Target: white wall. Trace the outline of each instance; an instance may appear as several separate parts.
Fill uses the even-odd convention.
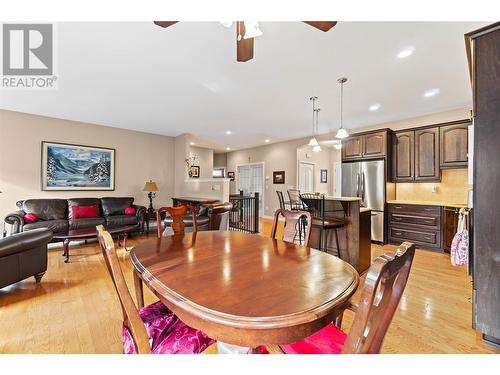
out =
[[[154,201],[155,207],[165,204],[170,204],[174,188],[174,138],[78,122],[33,115],[10,111],[0,110],[0,192],[0,218],[17,209],[14,203],[18,200],[33,198],[60,198],[81,197],[132,196],[137,204],[148,205],[147,193],[142,191],[145,182],[151,179],[157,182],[160,190]],[[115,191],[42,191],[40,182],[41,164],[41,141],[48,141],[113,148],[116,150]]]

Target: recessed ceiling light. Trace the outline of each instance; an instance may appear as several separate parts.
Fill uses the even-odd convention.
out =
[[[432,97],[438,94],[439,94],[440,90],[436,88],[431,90],[430,90],[424,93],[423,96],[426,97]]]
[[[231,135],[232,133],[232,131],[230,130],[228,130],[224,133],[227,135]]]
[[[402,59],[408,57],[413,54],[414,50],[415,52],[415,47],[409,47],[401,51],[397,54],[397,58]]]
[[[191,145],[195,145],[195,143],[191,141],[189,144]]]
[[[228,151],[232,149],[230,147],[226,147],[227,152]]]
[[[265,139],[265,143],[269,143],[271,141],[269,139]]]
[[[375,111],[379,109],[380,109],[381,105],[379,104],[374,104],[370,106],[369,109],[371,111]]]

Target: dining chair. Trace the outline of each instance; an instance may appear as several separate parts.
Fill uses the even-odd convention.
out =
[[[311,213],[312,217],[312,226],[319,229],[320,233],[319,238],[319,243],[318,248],[322,251],[328,252],[328,231],[333,230],[335,238],[336,249],[336,256],[341,258],[338,229],[345,226],[345,219],[343,218],[336,217],[338,211],[344,215],[344,210],[337,210],[335,206],[335,201],[327,201],[324,194],[308,193],[304,194],[300,194],[300,198],[304,206],[304,209]]]
[[[99,243],[105,260],[106,266],[112,280],[122,308],[123,316],[122,341],[124,354],[198,354],[215,342],[202,332],[186,325],[160,301],[138,310],[133,300],[125,280],[111,235],[101,226],[97,227]]]
[[[196,213],[197,211],[195,207],[187,205],[179,205],[181,206],[169,207],[162,207],[157,210],[157,237],[161,238],[163,234],[163,226],[162,214],[165,212],[169,214],[172,219],[171,228],[175,234],[184,234],[186,225],[184,221],[184,217],[189,213],[192,225],[192,231],[195,232],[197,231],[197,217]]]
[[[311,226],[311,222],[312,222],[310,213],[306,211],[300,211],[296,210],[294,211],[279,209],[275,212],[271,234],[271,238],[276,238],[279,217],[282,216],[285,218],[282,240],[288,242],[294,243],[298,235],[301,244],[302,244],[307,247],[309,239]]]
[[[290,209],[293,210],[301,210],[303,209],[302,202],[300,198],[300,190],[292,189],[288,189],[287,192],[289,199]]]
[[[285,210],[286,208],[284,198],[282,191],[277,190],[276,192],[278,196],[280,207],[280,209]]]
[[[218,230],[225,231],[229,230],[230,213],[233,206],[229,201],[224,203],[218,203],[210,205],[208,208],[209,225],[208,230]]]
[[[308,354],[376,354],[380,352],[384,339],[405,288],[410,271],[415,252],[415,244],[405,242],[396,249],[394,254],[385,253],[377,258],[369,269],[361,293],[359,304],[353,304],[348,308],[355,312],[355,316],[348,334],[331,323],[324,328],[302,340],[290,344],[266,346],[267,351],[271,353]]]

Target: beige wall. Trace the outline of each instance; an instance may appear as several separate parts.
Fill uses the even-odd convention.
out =
[[[213,159],[213,166],[216,167],[226,167],[227,165],[227,155],[226,153],[222,153],[216,154],[214,152]]]
[[[297,161],[298,163],[302,162],[311,163],[315,165],[314,174],[315,172],[314,192],[318,192],[322,194],[333,195],[333,161],[336,154],[340,155],[340,151],[335,150],[330,147],[323,146],[321,152],[313,152],[310,146],[305,146],[297,148]],[[320,172],[322,168],[327,170],[327,183],[321,183],[321,176]],[[298,177],[297,178],[297,184],[299,184]]]
[[[147,194],[141,190],[148,179],[156,180],[160,189],[154,202],[155,207],[169,203],[173,192],[174,138],[72,121],[58,119],[10,111],[0,110],[0,192],[0,218],[16,209],[15,202],[20,199],[35,198],[53,198],[119,196],[133,196],[137,204],[148,205]],[[40,186],[41,154],[41,141],[49,141],[112,148],[116,149],[115,191],[42,191]]]

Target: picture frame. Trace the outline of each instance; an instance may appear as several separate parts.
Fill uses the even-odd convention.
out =
[[[111,191],[115,190],[115,158],[116,150],[112,148],[99,147],[75,144],[42,141],[41,146],[41,190],[46,191]]]
[[[235,172],[228,172],[227,174],[227,178],[230,178],[230,181],[235,181]]]
[[[274,171],[273,174],[273,184],[285,184],[285,171]]]
[[[192,166],[191,167],[191,177],[194,178],[200,178],[200,166],[196,166],[194,165]]]
[[[320,172],[321,183],[327,183],[327,176],[328,172],[327,169],[321,169]]]

